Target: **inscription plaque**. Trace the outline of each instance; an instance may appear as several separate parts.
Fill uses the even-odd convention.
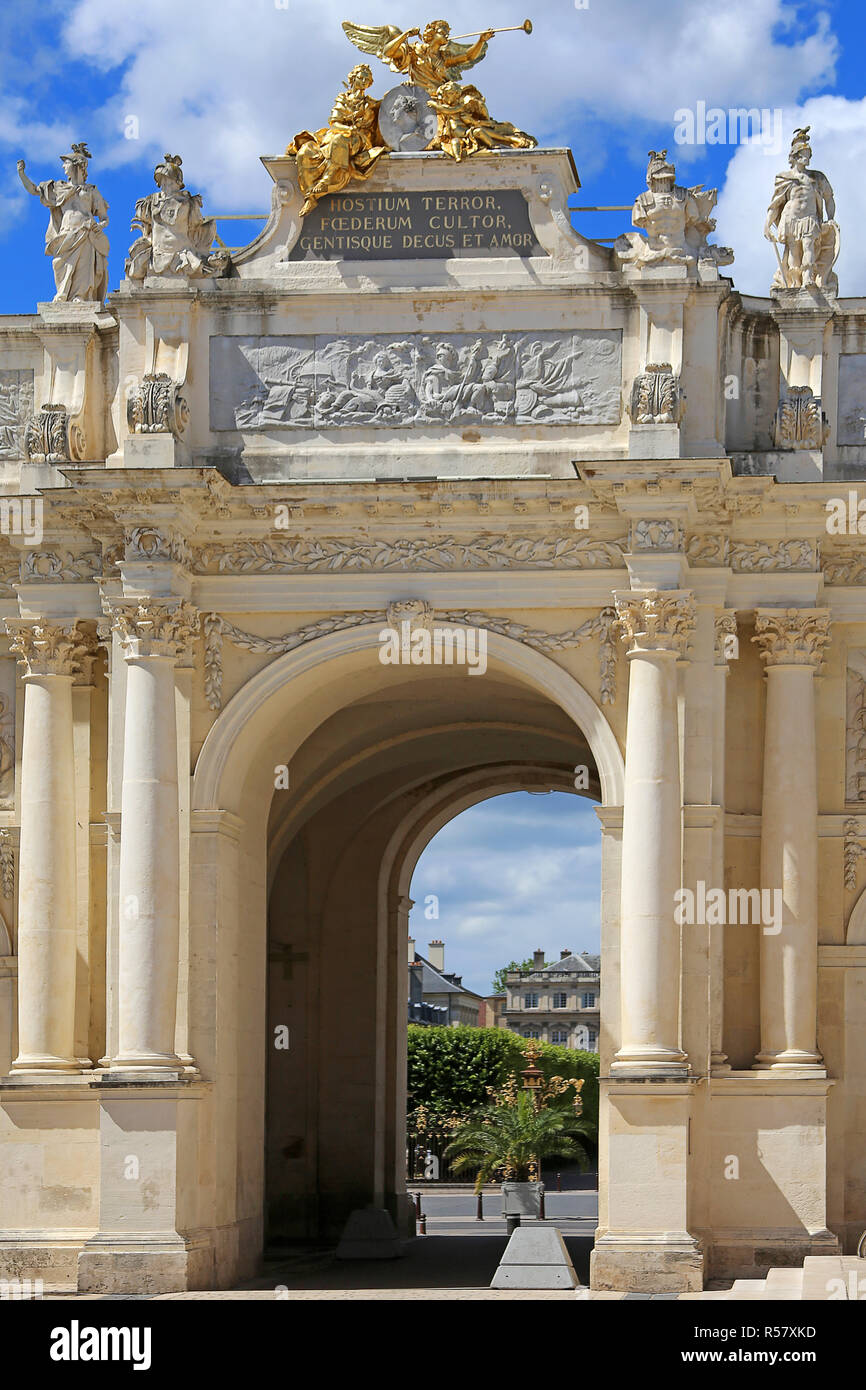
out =
[[[517,188],[472,192],[441,191],[386,193],[343,193],[325,196],[304,220],[301,235],[289,254],[288,260],[351,260],[448,258],[458,256],[546,256],[531,226],[526,198]]]
[[[263,336],[216,336],[211,338],[211,427],[216,431],[356,426],[401,427],[409,425],[532,424],[541,425],[618,424],[621,405],[621,331],[588,329],[493,333]]]

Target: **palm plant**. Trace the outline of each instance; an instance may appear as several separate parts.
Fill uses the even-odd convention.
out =
[[[584,1140],[593,1138],[593,1125],[578,1114],[564,1108],[548,1108],[536,1105],[533,1094],[519,1090],[511,1099],[491,1104],[476,1112],[457,1132],[445,1152],[452,1159],[454,1173],[477,1168],[475,1191],[480,1191],[484,1183],[498,1177],[503,1181],[530,1182],[538,1173],[541,1160],[554,1156],[576,1159],[581,1170],[587,1166]]]

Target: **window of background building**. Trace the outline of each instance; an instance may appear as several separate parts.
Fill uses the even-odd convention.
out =
[[[523,1035],[527,1039],[531,1039],[540,1040],[540,1031],[537,1029],[525,1029]]]
[[[551,1032],[550,1037],[552,1043],[562,1045],[567,1044],[568,1038],[568,1034],[566,1030],[560,1030],[558,1029]]]
[[[595,1004],[595,995],[592,991],[583,993],[582,998],[582,1008],[592,1008]]]
[[[588,1046],[592,1049],[596,1047],[597,1043],[597,1034],[595,1030],[590,1029],[588,1032]]]
[[[567,1008],[567,994],[564,992],[556,992],[553,996],[553,1008]]]
[[[537,992],[529,991],[524,995],[524,1006],[527,1008],[538,1008],[539,996]]]

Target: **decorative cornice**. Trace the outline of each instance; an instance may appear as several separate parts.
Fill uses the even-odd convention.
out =
[[[126,601],[110,599],[103,595],[103,607],[109,619],[110,625],[119,635],[127,660],[154,657],[166,657],[176,660],[184,654],[197,636],[199,625],[199,612],[193,605],[184,600],[155,601],[150,599]],[[101,631],[105,635],[108,624],[102,624]]]
[[[761,658],[768,666],[791,665],[807,665],[816,667],[821,664],[824,647],[830,642],[830,615],[828,609],[756,609],[756,631],[751,640],[759,645]]]
[[[617,615],[616,626],[619,636],[629,644],[630,653],[649,651],[673,651],[685,657],[689,636],[696,623],[694,599],[690,591],[672,590],[649,590],[645,592],[623,591],[614,593]]]

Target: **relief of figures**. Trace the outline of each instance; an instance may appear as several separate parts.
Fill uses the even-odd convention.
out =
[[[32,371],[0,370],[0,457],[13,459],[23,457],[24,448],[23,439],[27,421],[33,413],[34,388]]]
[[[351,336],[213,340],[212,415],[214,429],[263,430],[296,426],[324,429],[336,427],[429,425],[617,423],[620,417],[621,383],[621,347],[618,333],[598,331],[527,333]]]

